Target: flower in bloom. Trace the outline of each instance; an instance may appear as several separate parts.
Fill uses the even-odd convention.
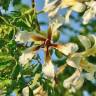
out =
[[[53,36],[52,34],[55,32],[55,28],[53,31],[52,27],[53,26],[49,27],[48,31],[48,35],[44,37],[44,36],[39,35],[35,34],[31,34],[30,36],[26,34],[26,36],[24,36],[24,34],[18,35],[16,38],[16,41],[18,37],[19,38],[18,41],[20,40],[22,41],[27,40],[27,39],[28,36],[31,38],[28,38],[28,40],[30,40],[35,41],[33,46],[26,49],[22,54],[19,59],[20,64],[24,64],[23,65],[28,63],[33,57],[40,48],[43,48],[46,55],[45,56],[45,63],[46,64],[42,65],[42,72],[48,77],[54,78],[55,76],[55,74],[57,70],[56,66],[53,65],[51,61],[50,55],[50,51],[51,47],[53,49],[55,49],[61,52],[65,55],[69,55],[77,51],[78,50],[78,46],[76,44],[72,43],[61,45],[63,44],[53,43],[53,39],[52,35]],[[39,41],[39,42],[41,43],[37,44],[35,43]],[[23,36],[24,38],[21,39],[22,35],[23,35]]]
[[[66,63],[70,66],[76,69],[75,73],[72,73],[74,74],[70,77],[64,80],[64,84],[63,84],[65,88],[71,89],[68,91],[74,92],[78,89],[83,85],[84,79],[86,79],[92,81],[92,82],[95,81],[96,65],[90,63],[79,53],[74,53],[76,54],[72,54],[67,60]],[[84,70],[86,71],[86,73],[81,71]]]

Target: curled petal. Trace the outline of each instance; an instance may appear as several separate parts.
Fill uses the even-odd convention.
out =
[[[83,85],[84,80],[82,76],[81,75],[81,71],[80,70],[76,70],[74,74],[70,77],[68,79],[64,80],[63,86],[66,88],[70,89],[70,91],[74,91],[74,93],[77,89],[81,88],[82,84]]]
[[[77,44],[71,43],[67,43],[69,44],[61,45],[54,46],[57,50],[66,55],[69,55],[77,51],[78,49],[78,48]]]
[[[87,71],[88,72],[96,72],[96,65],[93,64],[88,62],[85,58],[84,60],[81,61],[80,65],[82,68],[83,69]]]
[[[79,54],[74,54],[66,60],[66,63],[70,66],[75,68],[79,68],[80,67],[81,55]]]

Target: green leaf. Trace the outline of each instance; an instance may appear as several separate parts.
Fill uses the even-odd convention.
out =
[[[15,65],[12,72],[11,77],[15,79],[15,77],[16,79],[20,71],[20,65],[18,64],[16,65]]]

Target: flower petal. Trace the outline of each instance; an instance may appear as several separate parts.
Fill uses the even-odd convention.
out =
[[[37,41],[45,41],[47,39],[45,37],[37,34],[33,34],[32,36],[32,40]]]
[[[54,46],[57,50],[66,55],[72,54],[73,53],[77,51],[78,49],[78,48],[77,44],[71,43],[67,43],[69,44],[61,45]]]
[[[44,11],[47,12],[48,12],[48,16],[53,17],[54,17],[59,9],[59,7],[61,0],[56,0],[48,4],[45,4]]]
[[[94,73],[83,73],[83,77],[90,81],[94,81],[93,82],[96,80],[94,76]]]
[[[55,76],[56,70],[57,72],[57,67],[52,64],[51,60],[50,59],[49,63],[42,66],[42,71],[47,77],[54,78]]]
[[[32,41],[32,34],[33,36],[32,32],[20,32],[18,33],[17,33],[15,37],[15,41],[19,42],[24,43],[28,41]]]
[[[29,87],[28,86],[24,88],[23,87],[22,94],[24,96],[29,96]]]
[[[33,91],[33,95],[36,96],[48,96],[47,92],[45,91],[44,90],[42,86],[40,85],[39,87],[34,90]]]
[[[63,8],[73,6],[77,4],[78,0],[62,0],[61,4],[61,8]]]
[[[40,35],[34,34],[31,32],[20,32],[18,33],[17,33],[15,37],[15,41],[22,43],[24,43],[29,41],[33,42],[31,41],[42,41],[46,40],[46,38]]]
[[[26,49],[23,53],[19,58],[20,65],[21,64],[25,64],[29,62],[29,59],[30,61],[35,54],[36,50],[37,50],[41,47],[40,46],[36,46],[34,47],[33,47]]]
[[[74,68],[80,68],[81,55],[79,54],[74,54],[66,60],[66,63],[70,66]]]
[[[74,91],[75,93],[75,90],[81,88],[81,87],[83,84],[84,80],[82,76],[81,75],[81,71],[80,70],[76,70],[74,74],[73,72],[73,75],[67,79],[65,80],[64,81],[63,86],[66,88],[70,89],[70,91]]]
[[[86,59],[83,59],[80,64],[80,65],[82,68],[83,69],[87,71],[88,72],[96,72],[96,65],[93,64],[88,62]]]
[[[79,12],[83,12],[85,10],[86,6],[82,3],[78,3],[80,2],[76,3],[77,4],[70,8],[74,11]]]
[[[69,23],[69,18],[72,12],[71,8],[70,10],[68,10],[65,16],[65,23]]]
[[[85,12],[83,16],[83,24],[86,24],[92,19],[90,18],[94,18],[96,13],[94,14],[93,10],[89,9],[86,11]]]

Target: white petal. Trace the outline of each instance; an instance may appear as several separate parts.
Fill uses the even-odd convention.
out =
[[[84,78],[85,78],[90,81],[94,81],[95,80],[94,75],[94,73],[85,73],[83,74]]]
[[[80,76],[80,71],[78,70],[76,70],[75,73],[72,73],[74,74],[65,80],[64,81],[63,86],[66,88],[70,88],[71,84],[72,82],[73,84],[73,80],[77,80]]]
[[[65,16],[65,23],[69,23],[69,18],[72,12],[72,10],[68,10]]]
[[[44,90],[42,86],[40,86],[34,90],[33,91],[33,95],[36,96],[48,96],[47,92],[45,91]]]
[[[45,5],[46,7],[49,2],[49,0],[45,0]]]
[[[48,15],[53,17],[53,15],[54,17],[59,9],[59,2],[58,4],[56,3],[60,1],[56,0],[48,4],[44,7],[44,11],[49,13],[48,14]]]
[[[66,60],[67,64],[72,67],[77,68],[81,67],[80,66],[81,57],[80,54],[73,54],[71,57]]]
[[[96,1],[89,1],[91,2],[86,2],[86,5],[94,9],[95,9],[96,5]]]
[[[24,96],[29,96],[29,87],[25,87],[24,89],[23,87],[22,94]]]
[[[81,87],[83,84],[84,80],[82,76],[81,77],[81,73],[80,70],[76,70],[74,74],[70,77],[68,79],[64,80],[63,86],[66,88],[70,89],[71,92],[74,88],[74,91],[75,93],[75,90],[81,88]]]
[[[63,16],[59,15],[57,15],[54,17],[49,19],[49,22],[52,27],[52,31],[54,34],[55,30],[56,32],[57,30],[60,26],[64,24],[64,20],[65,21]]]
[[[92,72],[92,73],[96,72],[96,65],[88,62],[89,61],[83,60],[80,65],[82,68],[83,69],[88,72]]]
[[[17,33],[15,37],[15,41],[23,43],[28,41],[32,41],[32,32],[21,32]]]
[[[83,16],[83,24],[87,24],[94,16],[95,18],[95,16],[94,12],[90,9],[86,11]]]
[[[57,47],[56,49],[63,53],[63,54],[68,55],[73,53],[77,51],[78,49],[78,48],[77,44],[71,43],[67,43],[69,44],[62,45]]]
[[[62,0],[61,4],[61,8],[71,7],[72,6],[76,5],[78,2],[78,0]]]
[[[34,96],[35,95],[39,93],[41,89],[42,90],[43,89],[42,86],[40,86],[34,90],[33,91]]]
[[[21,64],[25,64],[29,62],[29,60],[31,60],[35,53],[32,51],[32,48],[28,48],[28,50],[27,48],[19,58],[20,65]]]
[[[80,2],[76,3],[76,5],[74,5],[71,9],[74,11],[79,12],[83,12],[85,10],[86,6],[82,3],[78,3]]]
[[[51,61],[50,59],[49,64],[43,65],[42,68],[42,72],[48,77],[54,78],[55,76],[55,74],[57,70],[56,66],[53,65]]]

